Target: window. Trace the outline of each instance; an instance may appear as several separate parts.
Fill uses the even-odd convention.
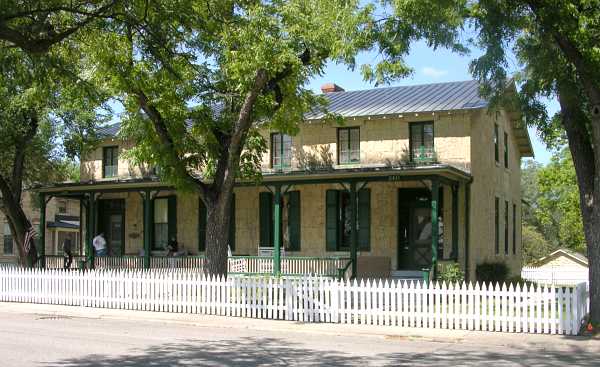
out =
[[[350,128],[338,128],[338,138],[337,142],[338,150],[338,164],[343,164],[360,163],[360,131],[359,127],[354,127]]]
[[[63,214],[65,214],[67,211],[67,201],[65,200],[58,200],[57,204],[58,208],[58,213]]]
[[[410,158],[411,162],[418,162],[435,160],[434,145],[434,133],[433,122],[414,122],[410,124],[410,135],[409,140]]]
[[[513,208],[512,227],[512,250],[514,255],[516,255],[516,204],[513,204]]]
[[[13,238],[11,233],[9,224],[5,222],[4,226],[3,245],[3,251],[4,255],[12,255],[13,253]]]
[[[274,169],[285,169],[291,167],[292,151],[292,141],[291,136],[285,134],[277,133],[273,133],[271,136],[271,167]]]
[[[509,255],[509,205],[508,201],[505,201],[504,232],[504,251],[505,255]]]
[[[498,142],[499,136],[499,128],[497,124],[495,124],[494,127],[494,134],[493,138],[494,142],[494,149],[495,161],[498,162],[499,162],[499,140]]]
[[[349,251],[351,244],[351,233],[352,229],[350,193],[345,190],[327,190],[326,195],[326,251]],[[357,192],[357,218],[356,224],[358,248],[365,251],[370,251],[370,189],[362,189]]]
[[[499,254],[499,198],[495,196],[495,254]]]
[[[508,162],[509,158],[508,151],[508,135],[505,131],[504,136],[504,164],[505,168],[508,168]]]
[[[111,147],[103,147],[103,177],[105,178],[116,177],[118,174],[118,147],[115,146]]]
[[[171,196],[167,197],[163,197],[154,199],[153,204],[153,217],[154,223],[152,247],[153,250],[165,250],[167,246],[169,239],[177,237],[176,198],[175,196]]]
[[[280,241],[281,245],[288,250],[293,251],[297,251],[301,250],[301,206],[300,191],[294,190],[283,194],[281,198],[281,206]],[[273,247],[274,243],[274,204],[275,204],[272,192],[261,192],[259,195],[259,241],[261,247]]]

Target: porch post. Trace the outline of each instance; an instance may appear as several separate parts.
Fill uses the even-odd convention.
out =
[[[95,235],[95,193],[92,192],[88,197],[88,204],[86,220],[87,238],[87,249],[86,249],[89,268],[92,269],[94,268],[94,256],[93,239]]]
[[[274,228],[274,235],[273,242],[274,246],[273,253],[273,274],[278,277],[281,273],[281,257],[280,250],[281,242],[280,233],[282,220],[281,203],[281,185],[275,185],[274,190]]]
[[[457,184],[452,185],[452,243],[451,259],[458,260],[458,255],[459,247],[458,249],[459,230],[458,217],[459,213],[458,206],[458,192],[459,188]]]
[[[435,178],[431,180],[432,185],[431,200],[431,219],[432,251],[432,265],[430,279],[435,279],[436,275],[438,256],[437,252],[438,248],[439,234],[438,215],[439,185],[439,181]]]
[[[40,192],[39,200],[40,198],[40,220],[39,227],[40,235],[39,248],[38,250],[40,258],[40,267],[45,268],[46,261],[45,254],[45,244],[46,210],[46,199],[44,194]]]
[[[151,226],[150,209],[151,201],[150,199],[151,195],[149,190],[145,190],[143,197],[144,202],[143,205],[143,216],[144,228],[143,237],[144,259],[144,268],[149,270],[150,266],[150,247]]]
[[[471,182],[465,184],[465,233],[464,237],[465,247],[465,280],[468,281],[470,277],[470,272],[469,245],[470,223],[470,194]]]
[[[356,278],[357,274],[357,227],[357,201],[356,182],[352,181],[350,184],[350,191],[351,213],[351,242],[350,247],[352,266],[352,278]]]

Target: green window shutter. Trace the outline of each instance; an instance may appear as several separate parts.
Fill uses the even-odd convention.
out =
[[[205,205],[201,198],[199,198],[198,216],[198,251],[205,251],[206,247],[206,236],[207,214],[207,210]]]
[[[231,204],[230,211],[229,237],[229,246],[232,252],[235,250],[235,242],[236,238],[235,234],[236,230],[235,215],[235,198],[236,200],[235,194],[232,194]]]
[[[272,229],[273,217],[273,196],[271,192],[259,192],[259,207],[260,245],[262,247],[272,247],[273,245],[272,235],[273,231]]]
[[[326,251],[336,251],[338,247],[338,222],[339,200],[339,194],[338,190],[327,190],[326,193]]]
[[[358,246],[360,250],[369,251],[370,249],[370,221],[371,217],[370,212],[370,189],[362,189],[358,191]]]
[[[177,196],[168,196],[168,234],[169,240],[172,238],[177,238]]]
[[[290,250],[295,251],[299,251],[301,248],[301,220],[300,197],[300,191],[292,191],[287,193],[288,199],[288,230]]]

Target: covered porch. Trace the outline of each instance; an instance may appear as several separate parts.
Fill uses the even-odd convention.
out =
[[[292,275],[308,274],[350,277],[422,277],[421,272],[425,269],[432,278],[441,262],[459,262],[468,274],[469,201],[471,177],[468,173],[446,165],[431,165],[426,167],[338,169],[312,172],[276,172],[265,174],[260,185],[240,181],[235,190],[232,220],[229,266],[229,273]],[[85,265],[74,262],[73,266],[104,268],[170,268],[203,269],[203,204],[196,195],[179,193],[154,178],[132,179],[57,185],[38,189],[44,202],[51,197],[67,197],[80,199],[84,213]],[[103,230],[109,243],[109,257],[95,257],[92,248],[92,238]],[[176,236],[183,251],[177,256],[166,256],[163,239]]]

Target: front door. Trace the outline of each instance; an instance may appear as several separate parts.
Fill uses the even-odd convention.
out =
[[[398,214],[399,212],[398,229],[398,270],[405,270],[418,271],[431,267],[432,249],[431,200],[431,194],[429,190],[425,189],[399,189]],[[441,212],[442,198],[440,194],[440,214]],[[439,232],[441,237],[443,232]]]
[[[99,200],[98,227],[99,231],[104,233],[107,244],[108,256],[122,256],[124,248],[125,204],[124,199],[111,199],[109,200]]]

